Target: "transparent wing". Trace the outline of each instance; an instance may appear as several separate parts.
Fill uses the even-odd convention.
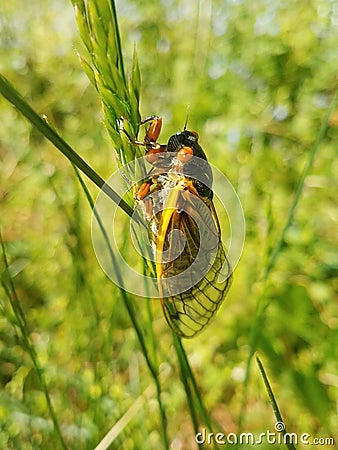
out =
[[[226,295],[231,284],[231,269],[226,257],[225,251],[221,241],[219,224],[215,210],[211,200],[207,199],[202,200],[199,196],[181,190],[177,187],[176,194],[168,198],[166,207],[159,220],[159,233],[157,237],[156,244],[158,255],[162,255],[161,263],[157,265],[157,275],[159,282],[163,312],[170,327],[181,337],[190,338],[196,335],[210,322]]]

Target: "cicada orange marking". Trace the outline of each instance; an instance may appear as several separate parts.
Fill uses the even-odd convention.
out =
[[[197,132],[185,130],[172,135],[167,144],[163,145],[157,142],[161,131],[162,119],[157,116],[152,116],[141,122],[150,124],[143,141],[130,140],[133,144],[145,146],[147,159],[152,167],[142,185],[135,192],[136,203],[143,203],[146,219],[149,223],[150,232],[156,257],[156,272],[162,307],[166,320],[175,333],[181,337],[191,338],[205,328],[215,314],[228,291],[232,278],[231,269],[221,239],[221,229],[213,202],[212,181],[212,172],[204,152],[198,142],[199,137]],[[223,281],[219,282],[219,274],[222,269]],[[196,160],[204,163],[199,165]]]

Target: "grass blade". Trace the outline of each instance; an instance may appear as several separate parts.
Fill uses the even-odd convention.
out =
[[[260,359],[256,353],[256,360],[261,374],[268,394],[271,403],[277,422],[281,428],[281,431],[284,437],[285,443],[288,449],[291,450],[295,450],[295,448],[292,442],[288,442],[287,438],[288,434],[286,430],[285,425],[283,420],[279,409],[274,395],[268,379],[262,363]]]
[[[106,194],[130,216],[132,216],[133,210],[111,187],[107,185],[103,179],[70,147],[46,121],[42,119],[22,97],[2,74],[0,74],[0,93],[21,112],[54,146],[64,154],[70,162],[80,170],[100,188],[102,188]]]

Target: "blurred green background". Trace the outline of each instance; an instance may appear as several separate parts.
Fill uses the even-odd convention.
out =
[[[131,64],[133,47],[136,42],[142,76],[141,117],[156,114],[163,116],[164,126],[161,143],[183,126],[188,111],[190,129],[197,130],[209,160],[228,176],[242,201],[247,227],[245,247],[229,294],[213,323],[204,333],[184,344],[208,410],[222,433],[237,432],[240,416],[243,431],[257,433],[274,430],[275,419],[257,367],[253,363],[246,393],[243,385],[250,340],[258,298],[268,304],[261,323],[257,347],[289,431],[338,440],[337,392],[338,380],[337,223],[337,145],[338,109],[331,115],[329,130],[322,140],[277,261],[264,287],[260,281],[275,243],[281,233],[302,172],[337,87],[338,47],[338,4],[334,1],[205,0],[197,1],[121,1],[116,2],[127,69]],[[91,211],[69,162],[1,97],[0,174],[1,229],[15,286],[68,449],[92,449],[146,390],[148,398],[120,431],[111,449],[161,449],[158,406],[150,388],[152,382],[131,323],[123,307],[120,292],[102,273],[91,246]],[[104,129],[99,98],[84,74],[74,49],[81,47],[71,2],[60,0],[2,2],[0,14],[1,70],[41,115],[45,113],[58,131],[105,179],[116,169],[115,154]],[[0,320],[0,448],[8,449],[58,449],[44,397],[30,359],[19,338],[6,293],[2,289]],[[153,302],[154,328],[162,378],[163,400],[168,416],[168,432],[173,450],[196,448],[172,340],[158,302]],[[136,304],[141,317],[146,303],[138,299]],[[88,181],[89,191],[96,197],[98,190]]]

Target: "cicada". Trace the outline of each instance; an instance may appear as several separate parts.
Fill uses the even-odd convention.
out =
[[[181,337],[191,338],[204,329],[213,317],[227,293],[232,281],[232,273],[221,238],[221,229],[213,201],[212,180],[212,172],[204,152],[198,142],[199,137],[197,132],[185,129],[171,136],[166,146],[157,142],[162,128],[162,118],[153,115],[140,123],[149,123],[143,142],[134,140],[126,133],[133,144],[145,146],[146,159],[152,165],[141,186],[136,188],[134,194],[137,206],[141,206],[147,223],[155,257],[156,274],[162,307],[166,320],[174,332]]]

